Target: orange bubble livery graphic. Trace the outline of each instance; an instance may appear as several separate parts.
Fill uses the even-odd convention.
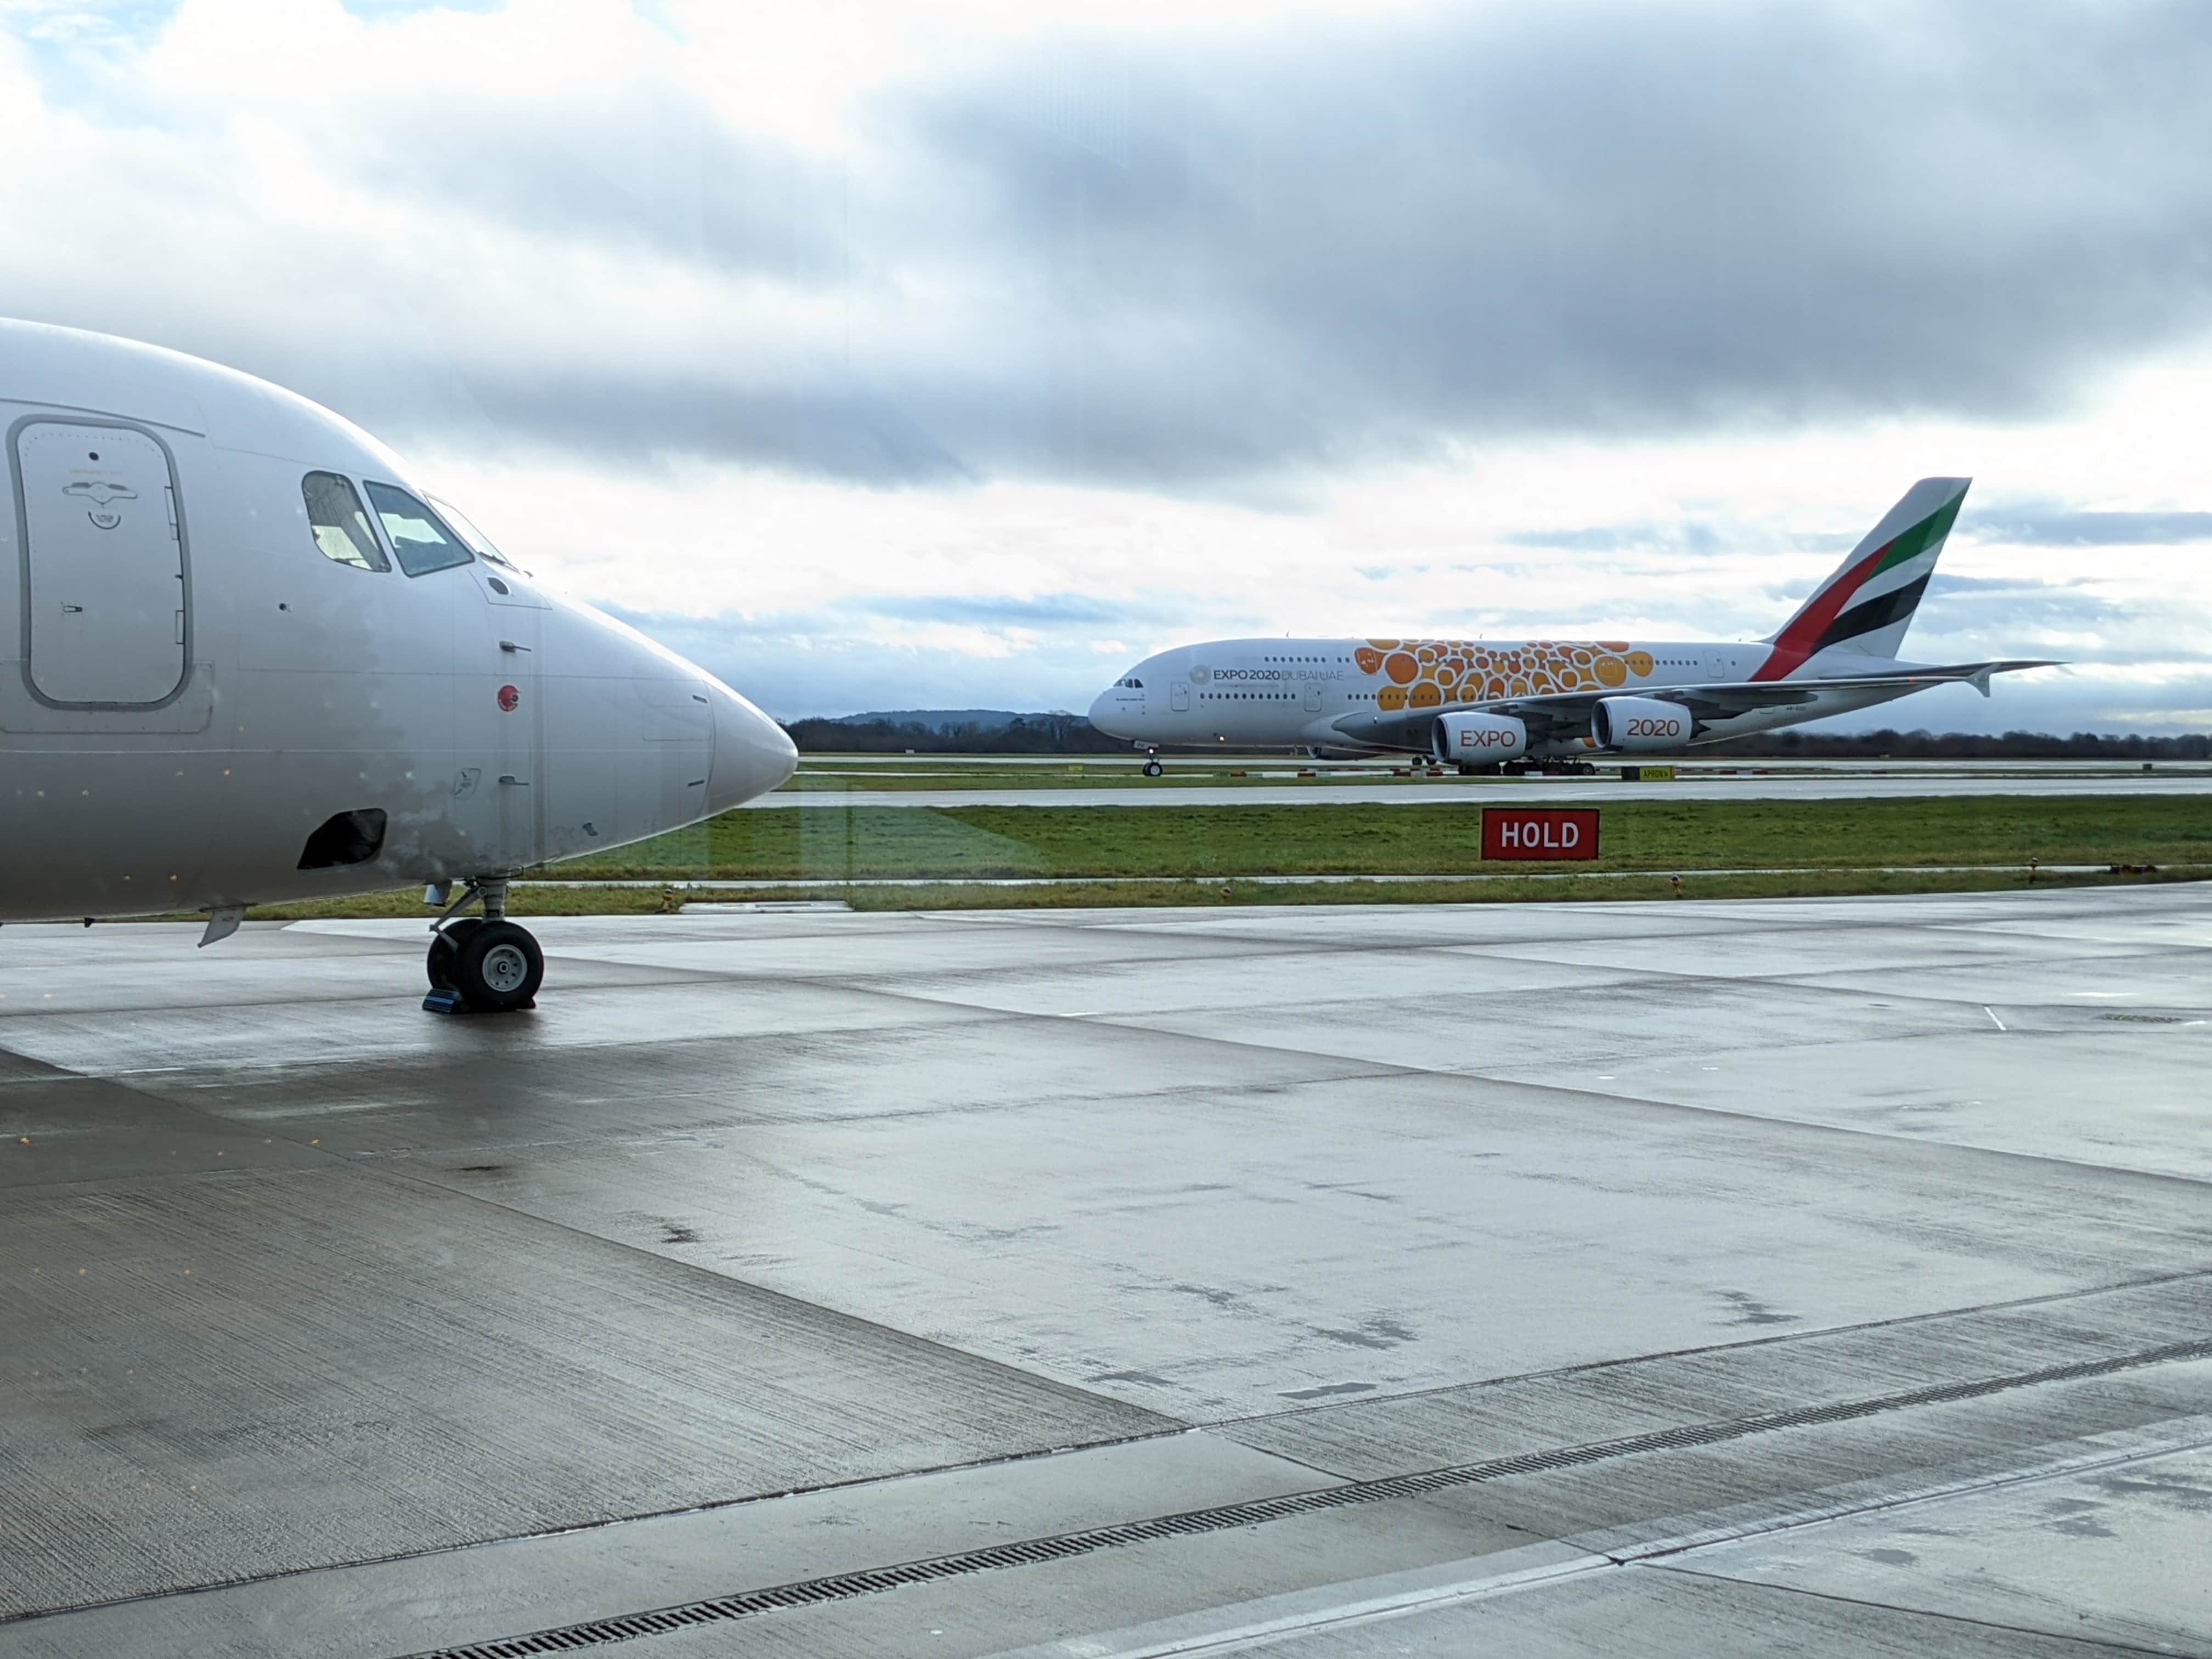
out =
[[[1376,690],[1376,707],[1382,711],[1418,710],[1511,697],[1583,695],[1613,690],[1651,676],[1656,665],[1650,654],[1626,641],[1535,640],[1492,645],[1470,640],[1417,639],[1371,640],[1354,649],[1353,659],[1362,675],[1386,677],[1388,684]]]

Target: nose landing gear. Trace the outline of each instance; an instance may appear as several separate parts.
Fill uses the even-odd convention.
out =
[[[1159,760],[1157,748],[1147,748],[1146,758],[1142,769],[1144,776],[1158,777],[1164,775],[1164,768]]]
[[[485,915],[481,918],[439,919],[425,965],[430,988],[423,1006],[433,1012],[509,1012],[531,1007],[544,977],[543,952],[532,933],[505,918],[506,878],[473,880],[447,915],[475,898],[481,899]]]

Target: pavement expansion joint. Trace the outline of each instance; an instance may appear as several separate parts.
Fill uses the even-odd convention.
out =
[[[482,1642],[419,1652],[410,1659],[521,1659],[854,1598],[971,1574],[1065,1559],[1120,1547],[1252,1526],[1367,1504],[1413,1498],[1513,1476],[1552,1472],[1644,1453],[1695,1448],[1792,1429],[1831,1425],[1919,1407],[1952,1403],[2033,1387],[2084,1380],[2170,1363],[2212,1358],[2212,1338],[2011,1374],[1701,1424],[1225,1504],[752,1590]],[[1666,1546],[1648,1543],[1632,1553],[1645,1556],[1665,1553]],[[1837,1510],[1828,1506],[1816,1518],[1832,1518]]]

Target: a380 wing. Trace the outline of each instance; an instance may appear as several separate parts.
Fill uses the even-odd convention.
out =
[[[1821,690],[1887,690],[1899,696],[1939,684],[1969,683],[1988,696],[1990,675],[2058,665],[2046,661],[2002,660],[1917,669],[1906,672],[1830,677],[1814,680],[1751,682],[1566,693],[1455,702],[1432,708],[1347,715],[1334,724],[1349,739],[1393,748],[1427,750],[1434,720],[1445,714],[1471,712],[1510,716],[1524,722],[1532,744],[1579,738],[1589,732],[1594,707],[1601,698],[1630,696],[1681,705],[1692,714],[1694,742],[1710,726],[1759,710],[1802,706],[1815,701]]]

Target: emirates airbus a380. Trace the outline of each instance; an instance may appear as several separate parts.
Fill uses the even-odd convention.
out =
[[[2056,665],[2013,659],[1939,665],[1904,661],[1898,653],[1971,481],[1941,477],[1918,481],[1774,636],[1757,643],[1638,641],[1626,639],[1489,641],[1433,638],[1228,640],[1177,648],[1146,659],[1096,700],[1089,714],[1096,727],[1151,750],[1145,770],[1158,776],[1161,746],[1302,748],[1320,758],[1412,753],[1472,771],[1607,754],[1662,753],[1864,708],[1940,684],[1969,683],[1988,696],[1991,675]]]
[[[536,940],[504,915],[508,878],[532,865],[639,840],[697,821],[777,787],[795,769],[795,749],[781,728],[715,678],[609,617],[550,593],[426,489],[405,461],[335,414],[268,383],[174,352],[76,331],[0,320],[0,922],[204,912],[204,945],[235,928],[243,907],[423,884],[443,908],[428,948],[429,985],[475,1010],[509,1010],[531,1002],[544,968]]]

